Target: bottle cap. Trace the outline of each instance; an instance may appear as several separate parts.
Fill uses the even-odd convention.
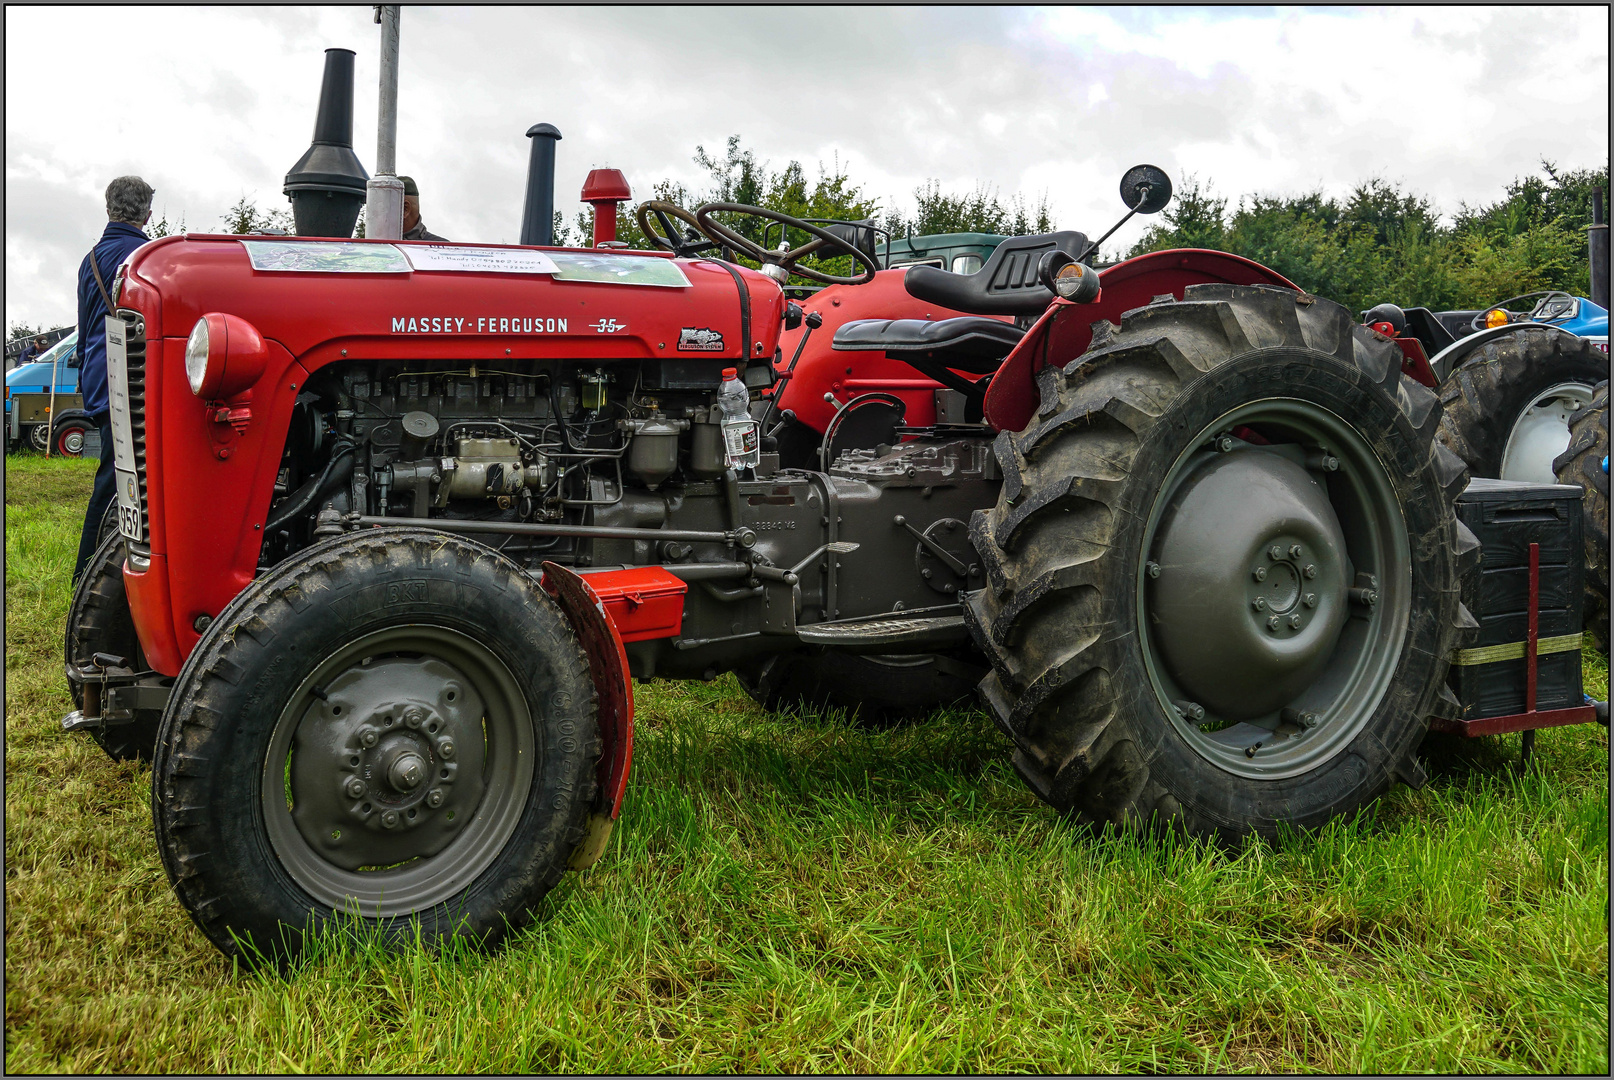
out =
[[[721,376],[724,381],[737,378],[737,368],[724,368]]]

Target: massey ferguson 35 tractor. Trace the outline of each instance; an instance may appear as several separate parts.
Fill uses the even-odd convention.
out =
[[[880,708],[926,708],[978,689],[1036,795],[1082,822],[1168,828],[1225,841],[1320,825],[1422,775],[1415,753],[1432,720],[1462,712],[1446,683],[1449,656],[1473,626],[1459,591],[1479,544],[1453,511],[1468,478],[1461,460],[1436,442],[1437,396],[1407,376],[1395,342],[1260,265],[1218,252],[1164,251],[1092,272],[1080,232],[1006,239],[971,276],[923,266],[883,271],[839,235],[758,207],[711,203],[690,214],[660,204],[667,252],[202,235],[169,237],[139,248],[116,278],[108,347],[119,483],[118,524],[79,583],[66,633],[67,671],[79,709],[65,720],[119,758],[151,754],[157,843],[175,892],[203,932],[226,954],[291,959],[308,929],[345,912],[389,934],[467,935],[491,945],[522,925],[563,872],[597,860],[622,803],[633,752],[633,678],[707,679],[731,670],[764,703],[848,697]],[[1129,212],[1158,212],[1171,193],[1160,170],[1139,166],[1121,182]],[[791,251],[764,250],[734,228],[748,214],[812,238]],[[803,307],[787,304],[781,285],[794,272],[828,285]],[[800,264],[812,253],[852,257],[858,272],[840,278]],[[709,254],[725,246],[763,267],[758,272]]]

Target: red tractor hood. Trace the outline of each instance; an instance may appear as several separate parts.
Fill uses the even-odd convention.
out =
[[[497,245],[461,245],[265,236],[190,235],[162,239],[140,249],[131,259],[130,281],[156,288],[161,312],[145,312],[163,338],[186,337],[202,314],[219,311],[245,319],[310,369],[345,355],[384,350],[387,357],[551,357],[622,359],[683,355],[714,359],[773,359],[783,308],[783,294],[774,282],[752,271],[706,260],[680,261],[655,251],[542,249]]]

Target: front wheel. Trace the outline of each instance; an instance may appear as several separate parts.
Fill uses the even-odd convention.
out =
[[[1041,409],[1022,433],[1000,433],[995,448],[1005,476],[997,507],[975,513],[971,534],[988,570],[988,586],[967,598],[966,621],[994,667],[980,689],[993,714],[1016,745],[1014,765],[1040,797],[1092,824],[1174,826],[1223,841],[1310,826],[1357,811],[1400,778],[1419,781],[1415,755],[1431,714],[1444,707],[1447,658],[1468,619],[1459,604],[1459,565],[1478,545],[1454,517],[1453,503],[1467,481],[1462,463],[1432,440],[1439,413],[1433,393],[1400,376],[1399,354],[1333,303],[1283,289],[1204,285],[1132,312],[1087,355],[1039,377]]]
[[[1553,327],[1528,327],[1485,343],[1448,376],[1439,391],[1443,411],[1437,439],[1463,459],[1473,476],[1543,484],[1555,483],[1553,461],[1570,442],[1569,417],[1589,404],[1595,384],[1609,377],[1608,357],[1588,340]]]
[[[1554,463],[1557,483],[1579,486],[1583,491],[1582,514],[1585,563],[1585,600],[1582,624],[1591,635],[1598,648],[1606,654],[1609,650],[1610,614],[1610,538],[1609,425],[1608,382],[1606,378],[1596,389],[1590,403],[1570,418],[1571,439],[1568,447]]]
[[[227,955],[290,961],[302,950],[302,934],[343,914],[377,929],[388,939],[410,936],[416,920],[426,942],[461,934],[490,946],[531,920],[533,909],[559,878],[581,837],[593,795],[600,740],[586,658],[558,605],[510,561],[481,545],[423,530],[387,529],[327,541],[281,564],[239,596],[204,635],[180,674],[158,739],[153,795],[159,849],[176,892],[202,931]]]

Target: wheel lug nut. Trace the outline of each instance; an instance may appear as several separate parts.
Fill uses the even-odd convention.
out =
[[[1269,558],[1273,561],[1279,561],[1282,557],[1282,550],[1278,545],[1274,545],[1269,548],[1267,553]]]
[[[455,752],[455,747],[451,739],[445,738],[438,742],[437,749],[440,756],[446,760],[453,759]]]
[[[405,725],[412,729],[418,729],[424,721],[424,711],[416,707],[412,707],[405,711],[403,718]]]
[[[1178,701],[1173,703],[1181,715],[1193,722],[1204,721],[1205,711],[1203,707],[1193,701]]]
[[[386,828],[391,829],[397,825],[399,818],[398,813],[394,810],[386,810],[381,817],[382,825]]]
[[[360,740],[363,746],[367,748],[374,747],[378,740],[378,736],[376,732],[373,728],[365,727],[360,734]]]
[[[1267,621],[1267,626],[1270,631],[1275,631],[1278,629],[1280,622],[1280,618],[1276,615],[1271,615]]]
[[[1289,553],[1291,557],[1297,559],[1301,557],[1303,553],[1303,547],[1299,544],[1293,544],[1289,549]]]
[[[1303,604],[1308,608],[1316,608],[1318,601],[1318,596],[1314,593],[1306,593],[1303,598]]]
[[[1311,564],[1307,564],[1304,568],[1303,571],[1304,576],[1308,579],[1314,579],[1317,575],[1317,569],[1315,565]]]
[[[1267,571],[1265,567],[1257,565],[1252,571],[1252,575],[1256,581],[1264,581],[1267,576]]]
[[[427,794],[425,802],[430,808],[436,808],[440,807],[444,800],[443,792],[439,789],[434,789]]]
[[[1148,577],[1153,578],[1159,578],[1161,570],[1160,565],[1156,562],[1151,561],[1146,564],[1146,572]]]
[[[1289,626],[1293,629],[1299,629],[1302,623],[1302,619],[1298,612],[1289,616],[1288,620]]]
[[[366,786],[363,781],[355,777],[348,781],[345,788],[347,795],[351,798],[357,799],[362,797],[366,791]]]
[[[1258,611],[1266,610],[1267,603],[1264,597],[1257,596],[1252,601],[1252,607]]]
[[[1225,453],[1229,452],[1234,448],[1234,441],[1231,436],[1224,434],[1217,437],[1214,444],[1217,451]]]

